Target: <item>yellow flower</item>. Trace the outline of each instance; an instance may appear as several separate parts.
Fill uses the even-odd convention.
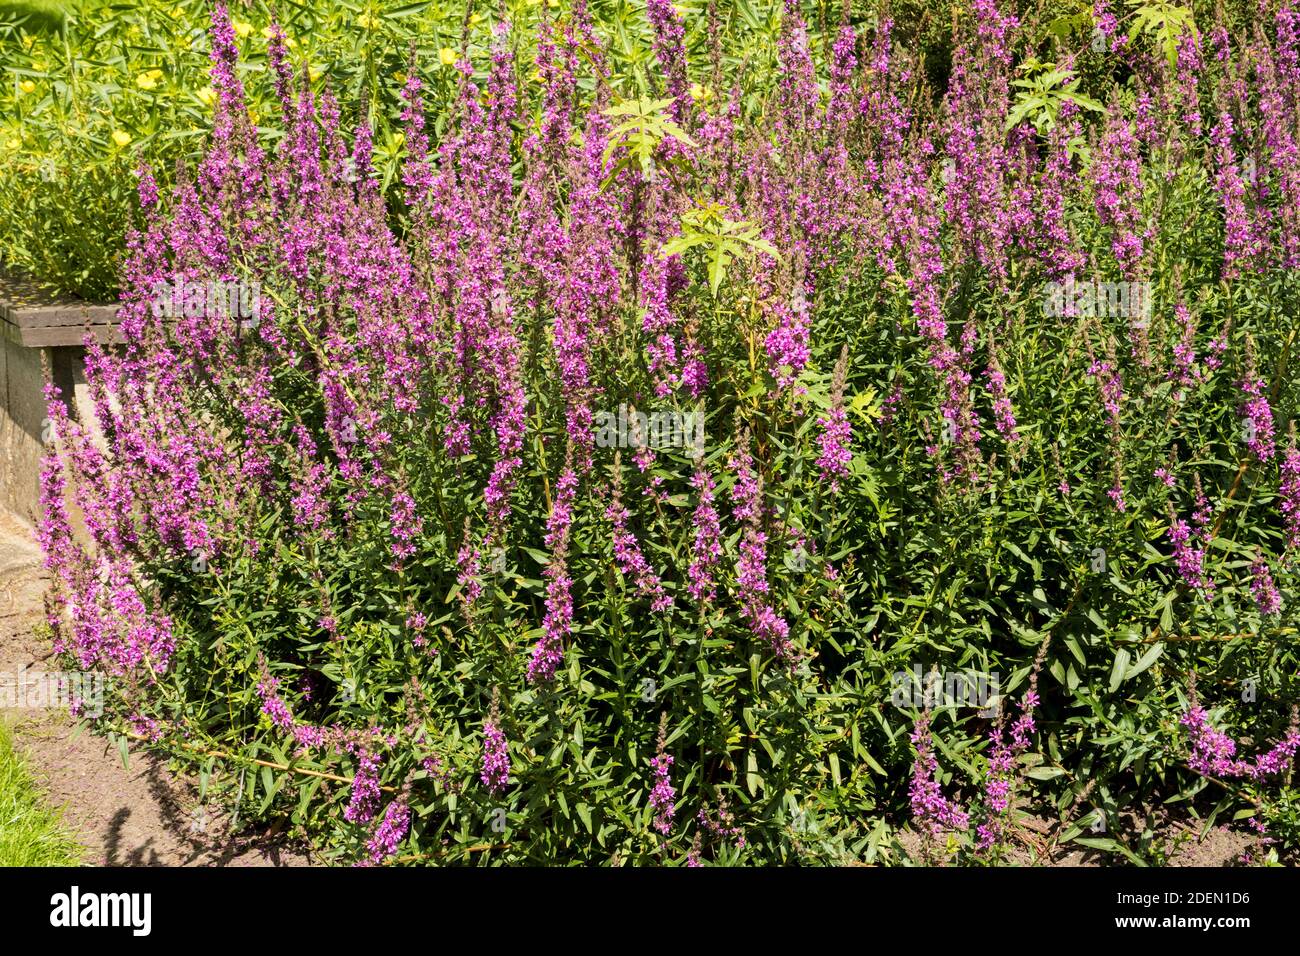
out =
[[[282,41],[287,49],[294,49],[297,45],[296,40],[291,36],[287,35],[282,35]],[[265,39],[270,40],[274,37],[274,30],[269,26],[262,30],[262,35]]]
[[[255,126],[260,122],[260,116],[256,110],[250,109],[248,112],[248,117],[251,123]]]
[[[117,130],[112,133],[112,138],[118,147],[126,147],[132,140],[131,135],[125,131]]]
[[[308,74],[310,81],[314,83],[320,78],[322,74],[320,70],[314,66],[308,66]]]
[[[155,69],[140,74],[136,78],[136,86],[143,90],[152,90],[156,88],[159,80],[163,77],[163,71]]]
[[[704,101],[709,99],[713,96],[711,89],[698,83],[692,83],[690,87],[690,94],[693,100],[698,101]]]
[[[237,35],[242,38],[248,37],[252,32],[252,26],[245,22],[234,19],[232,26]]]
[[[20,87],[23,93],[28,94],[34,93],[36,89],[35,83],[30,80],[25,80],[20,83]]]
[[[406,84],[408,77],[404,72],[398,71],[392,74],[394,79],[399,83]]]
[[[196,95],[202,104],[206,106],[212,105],[216,98],[216,93],[213,87],[209,86],[197,91]]]
[[[8,149],[15,150],[20,149],[22,144],[20,138],[12,138],[7,141],[6,145]]]
[[[470,21],[472,25],[476,25],[481,22],[483,18],[480,14],[475,13],[471,14]]]
[[[455,64],[458,58],[457,52],[453,49],[448,47],[444,47],[439,50],[439,59],[443,65],[451,65]]]

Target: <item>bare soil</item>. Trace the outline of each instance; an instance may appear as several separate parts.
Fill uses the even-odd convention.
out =
[[[1181,819],[1161,810],[1153,813],[1154,835],[1145,859],[1149,864],[1176,867],[1221,867],[1242,865],[1243,856],[1250,851],[1255,841],[1250,834],[1221,825],[1205,829],[1204,823],[1193,819]],[[1057,819],[1033,812],[1022,802],[1019,809],[1022,815],[1009,835],[1010,850],[1006,863],[1015,866],[1081,867],[1126,866],[1130,862],[1122,855],[1059,839],[1066,829]],[[1122,815],[1110,833],[1084,832],[1083,837],[1109,837],[1117,840],[1136,853],[1146,821],[1134,815]],[[898,842],[910,858],[916,861],[924,859],[922,836],[909,828],[898,832]]]

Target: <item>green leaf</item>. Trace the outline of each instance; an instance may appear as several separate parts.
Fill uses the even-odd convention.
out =
[[[1110,675],[1108,689],[1110,693],[1114,693],[1123,681],[1130,662],[1130,655],[1128,649],[1122,647],[1118,649]]]
[[[699,234],[679,236],[663,244],[659,251],[659,258],[665,258],[682,254],[688,250],[707,241],[707,237]]]
[[[709,277],[711,293],[715,296],[725,275],[725,270],[730,258],[726,245],[720,245],[716,247],[709,266]]]
[[[1080,836],[1074,838],[1073,842],[1091,848],[1121,854],[1136,866],[1147,867],[1147,863],[1138,857],[1117,841],[1111,838],[1093,837],[1084,837]]]
[[[1165,646],[1163,642],[1157,642],[1129,669],[1125,676],[1125,680],[1129,679],[1141,673],[1151,666],[1163,653]]]
[[[1044,781],[1054,779],[1067,773],[1065,769],[1058,767],[1042,766],[1033,768],[1025,772],[1025,776],[1032,779]]]

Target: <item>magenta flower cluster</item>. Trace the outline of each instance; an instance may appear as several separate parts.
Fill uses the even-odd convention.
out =
[[[483,784],[493,796],[501,794],[507,786],[511,767],[507,739],[504,733],[494,721],[490,719],[484,722],[483,737],[482,769],[479,777]]]
[[[916,749],[909,792],[912,816],[915,823],[926,830],[934,838],[947,831],[966,831],[969,826],[969,814],[943,796],[942,789],[937,777],[938,763],[933,751],[929,714],[923,714],[916,722],[910,738]]]
[[[670,771],[673,761],[673,756],[662,753],[651,759],[651,763],[654,773],[654,784],[650,794],[649,802],[654,815],[653,828],[666,837],[670,834],[674,815],[676,793],[670,781]]]
[[[1252,760],[1238,757],[1238,745],[1230,736],[1214,728],[1207,713],[1201,706],[1193,705],[1179,720],[1186,732],[1191,750],[1188,761],[1189,766],[1199,773],[1223,779],[1242,778],[1259,781],[1283,773],[1291,767],[1300,744],[1300,731],[1293,726],[1278,743]]]

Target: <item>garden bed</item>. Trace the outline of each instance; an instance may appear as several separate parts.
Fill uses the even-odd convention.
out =
[[[941,14],[949,40],[889,12],[809,3],[676,5],[417,5],[364,16],[330,3],[279,22],[181,3],[161,19],[134,7],[79,35],[80,57],[27,37],[8,102],[22,119],[0,194],[31,209],[0,240],[47,280],[123,301],[117,313],[14,286],[6,318],[6,494],[35,521],[51,577],[47,623],[63,664],[112,676],[96,732],[180,765],[243,821],[308,838],[336,863],[939,864],[1178,863],[1190,826],[1203,853],[1285,865],[1300,846],[1292,770],[1300,745],[1300,453],[1294,424],[1300,409],[1300,3],[1157,5],[984,0]],[[115,90],[111,117],[48,67],[62,55],[74,76]],[[134,50],[108,63],[90,54],[116,44]],[[88,117],[72,142],[57,120]],[[43,366],[57,400],[39,403]],[[88,156],[49,173],[45,159]],[[38,225],[62,244],[31,242]]]

